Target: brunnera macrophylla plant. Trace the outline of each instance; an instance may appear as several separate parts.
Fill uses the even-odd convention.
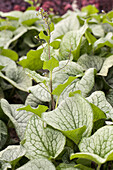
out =
[[[67,169],[82,169],[86,170],[97,169],[108,169],[108,165],[112,170],[113,152],[113,128],[112,124],[113,116],[113,104],[109,102],[112,95],[112,83],[111,79],[112,75],[112,63],[113,59],[112,55],[105,58],[103,52],[99,49],[103,46],[102,41],[106,46],[108,45],[112,47],[112,33],[110,33],[103,38],[104,34],[103,32],[101,33],[102,37],[98,38],[99,34],[91,26],[92,21],[87,20],[87,14],[86,17],[86,22],[84,22],[85,18],[85,14],[82,14],[81,20],[82,26],[76,26],[77,31],[74,29],[68,30],[69,24],[67,26],[63,31],[69,30],[64,34],[61,32],[57,34],[57,38],[54,38],[58,28],[58,25],[54,27],[54,25],[50,20],[47,13],[41,8],[38,14],[39,14],[44,22],[44,30],[35,38],[40,39],[41,45],[36,51],[31,51],[32,57],[37,56],[40,66],[41,64],[43,73],[41,74],[33,69],[26,68],[24,72],[29,80],[33,79],[35,81],[35,85],[29,87],[26,91],[31,93],[26,97],[25,104],[10,104],[6,99],[1,99],[1,106],[3,111],[13,124],[20,140],[20,145],[12,145],[8,147],[0,152],[0,165],[2,169],[16,169],[20,170],[29,168],[30,169],[60,170]],[[7,129],[3,121],[0,121],[1,128],[2,148],[7,139]],[[7,70],[11,70],[7,67],[5,76],[2,71],[0,74],[1,77],[8,81],[7,75]],[[83,54],[83,44],[88,45],[88,53]],[[97,80],[102,80],[98,82],[102,85],[103,91],[98,89],[98,85]],[[104,91],[107,91],[110,87],[110,94],[105,95]],[[73,20],[75,19],[77,25],[77,19],[75,15],[73,15]],[[64,22],[62,19],[61,26],[63,29]],[[99,53],[99,55],[94,54],[96,47],[97,49],[96,54]],[[20,88],[19,85],[16,84],[15,88]],[[103,29],[100,25],[96,27]],[[4,68],[1,63],[1,70]],[[14,84],[14,81],[9,81],[13,84]],[[69,21],[72,16],[69,16]],[[66,23],[67,18],[64,18]],[[24,85],[22,89],[24,91]]]

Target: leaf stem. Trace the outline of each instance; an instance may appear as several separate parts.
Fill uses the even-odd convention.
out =
[[[55,104],[54,105],[54,100],[52,92],[53,91],[52,88],[52,71],[50,71],[50,86],[51,98],[51,106],[52,110],[54,110]]]
[[[58,96],[56,103],[55,109],[56,109],[58,104],[59,98],[61,96]]]
[[[101,165],[98,165],[97,168],[97,170],[100,170]]]

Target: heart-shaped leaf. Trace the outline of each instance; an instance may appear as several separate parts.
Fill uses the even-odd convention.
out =
[[[21,105],[17,104],[13,105],[14,104],[10,105],[5,99],[1,99],[1,106],[5,114],[7,115],[14,125],[16,129],[16,131],[20,139],[22,139],[24,135],[25,130],[28,122],[30,118],[33,114],[31,112],[23,111],[24,110],[20,111],[18,111],[16,110],[24,105],[19,104]]]
[[[96,106],[94,104],[90,103],[91,106],[93,111],[93,120],[94,122],[100,119],[106,119],[106,116],[104,112]]]
[[[55,68],[53,71],[53,76],[52,74],[53,80],[53,89],[54,89],[60,84],[64,84],[64,82],[70,77],[68,76],[73,76],[73,77],[75,76],[83,73],[83,68],[78,64],[74,62],[67,60],[63,61],[60,61],[59,63],[59,67]]]
[[[38,107],[39,104],[42,104],[40,105],[44,104],[44,102],[39,100],[38,98],[37,100],[37,97],[30,93],[27,97],[25,103],[25,105],[30,105],[32,107],[36,107],[34,108]]]
[[[55,158],[61,153],[64,148],[65,142],[65,136],[60,132],[50,127],[44,127],[45,122],[42,121],[37,115],[33,115],[30,120],[27,127],[25,135],[25,140],[24,147],[25,147],[27,152],[26,155],[27,157],[31,159],[38,158],[43,158],[41,157],[48,158]]]
[[[79,22],[79,21],[76,14],[74,13],[71,14],[71,15],[66,18],[65,18],[61,21],[56,24],[55,27],[55,28],[52,35],[51,36],[52,41],[58,37],[60,37],[60,36],[65,34],[67,32],[73,30],[78,30],[80,25]]]
[[[65,88],[65,89],[62,93],[59,99],[59,103],[64,99],[69,96],[69,93],[72,92],[80,90],[82,95],[82,96],[86,97],[90,92],[92,89],[94,85],[94,73],[95,69],[91,68],[87,70],[84,75],[80,80],[78,79],[77,79],[74,81],[73,81],[71,85],[67,86],[67,88]]]
[[[32,81],[29,77],[29,76],[25,74],[25,72],[22,67],[17,67],[15,64],[13,68],[12,64],[10,64],[8,68],[6,70],[6,75],[4,75],[1,71],[0,73],[0,77],[1,77],[7,81],[18,89],[20,89],[20,90],[28,92],[28,88],[32,85]]]
[[[19,146],[20,145],[15,146],[17,145],[11,145],[13,146],[9,146],[5,149],[0,152],[0,160],[3,161],[11,163],[13,165],[17,163],[21,157],[25,155],[26,151],[21,145]]]
[[[18,39],[25,33],[27,32],[27,28],[23,26],[21,26],[17,28],[14,32],[14,36],[12,39],[12,37],[9,39],[7,39],[6,38],[7,42],[4,47],[6,50],[10,45],[10,44],[14,42]]]
[[[75,61],[79,58],[80,48],[82,37],[85,32],[86,31],[88,27],[86,23],[83,27],[82,27],[77,31],[73,31],[67,32],[64,36],[61,41],[60,48],[60,52],[63,57],[64,55],[64,59],[68,59],[66,58],[70,57],[71,51],[73,55],[73,60],[75,60]]]
[[[85,54],[81,56],[80,57],[77,62],[79,65],[80,65],[86,70],[90,68],[95,68],[97,71],[98,72],[101,68],[104,61],[104,58],[100,57],[101,56],[96,56],[92,55],[90,56],[86,54]]]
[[[95,49],[96,50],[106,45],[107,46],[112,48],[113,46],[113,40],[111,39],[109,39],[111,38],[107,36],[103,38],[101,38],[96,41],[95,42],[93,45],[93,46]]]
[[[48,123],[46,124],[48,124],[57,129],[64,132],[65,133],[64,131],[69,131],[74,130],[80,128],[84,126],[86,126],[86,130],[83,134],[82,136],[89,136],[91,134],[93,123],[93,112],[90,105],[81,95],[77,94],[75,96],[70,98],[66,98],[65,100],[61,102],[59,106],[54,110],[46,113],[46,112],[42,114],[43,119]],[[75,140],[77,140],[76,138]],[[75,131],[74,132],[75,134]],[[78,131],[77,132],[78,134]]]
[[[27,75],[28,75],[38,83],[41,83],[45,81],[45,82],[48,81],[50,80],[46,77],[39,75],[41,74],[36,73],[36,71],[32,71],[28,69],[25,70],[25,71]]]
[[[50,92],[49,91],[49,86],[47,90],[47,88],[43,83],[39,83],[41,84],[38,84],[29,88],[28,90],[32,93],[30,94],[34,94],[32,95],[37,98],[37,100],[44,102],[50,102],[51,100]]]
[[[20,11],[9,11],[11,12],[7,12],[3,13],[5,12],[0,12],[0,14],[2,17],[6,17],[12,20],[17,20],[21,17],[23,13]]]
[[[38,19],[39,21],[39,19],[36,14],[38,13],[34,10],[28,10],[26,11],[25,11],[21,17],[20,16],[19,22],[28,26],[30,26],[34,24]]]
[[[104,30],[102,26],[103,25],[96,24],[92,24],[89,26],[92,31],[92,33],[95,35],[93,36],[100,37],[104,37]]]
[[[85,73],[85,74],[82,78],[81,80],[76,83],[76,90],[81,90],[82,95],[83,95],[85,98],[92,89],[94,85],[94,79],[95,69],[92,68],[88,69]]]
[[[107,161],[112,161],[113,159],[113,141],[112,143],[113,139],[113,126],[105,126],[101,128],[94,133],[91,137],[87,138],[83,138],[79,145],[79,148],[81,152],[80,153],[76,153],[72,155],[71,154],[71,159],[79,157],[82,158],[89,159],[95,162],[100,165],[106,162]]]
[[[109,118],[113,119],[113,109],[111,105],[110,105],[106,99],[104,92],[100,91],[97,91],[93,93],[87,98],[86,98],[89,102],[94,104],[95,105],[99,108],[106,114],[107,118]]]
[[[31,160],[27,163],[16,170],[23,170],[27,169],[32,170],[43,170],[41,169],[46,170],[55,170],[55,166],[48,160],[43,158],[44,159],[35,159]]]

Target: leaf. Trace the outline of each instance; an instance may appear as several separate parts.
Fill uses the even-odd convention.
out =
[[[85,37],[83,35],[80,47],[80,56],[87,53],[87,54],[91,54],[90,53],[92,49],[92,46],[91,45]],[[87,30],[86,31],[87,33]],[[77,59],[77,61],[78,61],[78,60]]]
[[[104,79],[105,82],[107,87],[109,88],[113,88],[113,68],[112,66],[109,70],[108,74]]]
[[[89,159],[95,162],[100,165],[108,161],[109,161],[113,160],[113,156],[112,158],[113,152],[112,138],[113,134],[113,126],[105,126],[101,128],[94,133],[91,137],[87,138],[83,138],[79,145],[79,150],[80,148],[81,153],[77,153],[72,155],[71,158],[71,159],[79,157],[86,158],[84,159]]]
[[[25,70],[25,71],[27,75],[33,79],[38,83],[42,83],[46,81],[46,82],[50,80],[46,77],[42,76],[35,71],[32,71],[28,69]]]
[[[112,55],[107,58],[106,59],[104,62],[102,67],[99,73],[97,74],[103,76],[107,76],[109,68],[111,68],[113,65],[113,55]]]
[[[60,46],[60,40],[56,40],[52,42],[51,41],[50,46],[51,46],[55,49],[58,49]]]
[[[17,111],[18,107],[19,108],[24,106],[20,104],[12,104],[10,105],[5,99],[1,99],[1,106],[4,112],[9,118],[14,125],[17,133],[20,139],[23,139],[24,133],[28,122],[30,118],[33,114],[31,112],[23,111]]]
[[[38,19],[39,21],[39,19],[36,14],[38,13],[34,10],[27,10],[27,12],[26,10],[20,18],[19,21],[20,25],[21,23],[25,25],[30,26],[34,24]]]
[[[102,26],[103,25],[95,24],[91,24],[90,27],[89,27],[94,35],[95,36],[100,37],[104,37],[104,30]]]
[[[71,131],[80,128],[84,126],[86,126],[86,130],[83,134],[83,136],[89,136],[91,133],[93,122],[93,112],[90,105],[81,95],[77,94],[75,94],[75,96],[70,98],[70,97],[65,99],[65,100],[60,103],[58,107],[54,110],[46,113],[46,112],[42,114],[42,117],[47,123],[48,124],[56,129],[57,129],[64,132],[65,131]],[[77,140],[76,138],[75,140]],[[70,133],[71,135],[71,132]]]
[[[59,166],[58,165],[56,169],[59,170],[76,170],[76,168],[74,168],[74,164],[70,164],[60,163]]]
[[[112,48],[113,46],[113,40],[107,36],[103,38],[101,38],[96,41],[95,42],[93,45],[94,49],[96,50],[104,46],[107,46]]]
[[[76,170],[94,170],[92,168],[84,166],[85,165],[79,164],[74,166]]]
[[[24,43],[30,47],[31,48],[32,48],[36,47],[40,45],[40,42],[34,37],[39,34],[39,32],[37,28],[38,27],[33,27],[33,26],[29,28],[28,29],[28,30],[25,34],[23,38],[25,39],[23,39],[23,43]],[[27,50],[27,52],[28,52],[28,51]]]
[[[55,95],[60,96],[64,89],[70,84],[71,84],[71,82],[75,80],[77,77],[69,77],[66,83],[58,85],[53,91],[52,94]]]
[[[50,36],[45,35],[43,31],[42,30],[39,34],[39,38],[42,39],[43,39],[48,43],[49,43],[50,37]]]
[[[5,12],[0,12],[0,14],[2,17],[6,17],[12,20],[17,20],[24,14],[20,11],[9,11],[11,12],[7,12],[3,13]]]
[[[15,66],[16,68],[16,65],[14,61],[9,58],[5,56],[0,55],[0,62],[1,68],[4,67],[6,68],[2,69],[5,71],[9,69],[11,69],[9,68],[13,66],[16,70]],[[11,65],[11,66],[10,67],[10,65]]]
[[[112,26],[113,26],[113,22],[109,21],[106,17],[103,21],[104,25],[106,23],[111,25]]]
[[[80,56],[80,47],[82,40],[82,38],[86,31],[88,27],[87,23],[86,23],[78,30],[76,38],[77,48],[76,49],[72,51],[73,56],[73,60],[76,61],[77,61]]]
[[[70,56],[70,53],[74,54],[73,55],[73,60],[75,61],[79,58],[80,48],[82,37],[86,30],[87,30],[88,26],[86,23],[83,27],[82,27],[77,31],[73,31],[67,32],[64,36],[61,41],[60,48],[60,52],[61,54],[64,58],[65,59]]]
[[[5,144],[6,143],[8,134],[6,125],[5,124],[1,119],[0,122],[0,151]]]
[[[93,111],[93,116],[94,116],[93,120],[94,122],[100,119],[106,119],[106,116],[104,112],[96,106],[94,104],[90,103],[91,106]]]
[[[59,66],[59,61],[57,60],[53,57],[48,61],[44,61],[43,68],[44,69],[48,69],[49,71],[53,71],[54,68]]]
[[[0,65],[0,72],[5,66]]]
[[[31,95],[32,93],[34,97],[35,97],[40,101],[46,102],[50,102],[51,101],[51,97],[49,92],[50,90],[48,86],[48,90],[43,83],[40,83],[40,84],[33,86],[28,89],[31,93]]]
[[[74,90],[80,90],[82,95],[83,95],[85,98],[92,89],[94,85],[94,73],[95,69],[91,68],[87,70],[84,75],[81,79],[82,80],[77,81],[76,85],[76,89]]]
[[[79,90],[72,92],[69,93],[69,97],[72,97],[76,94],[80,94],[81,96],[81,91]]]
[[[41,61],[40,57],[42,53],[42,49],[41,49],[34,51],[35,50],[31,50],[27,53],[27,57],[25,58],[20,58],[19,62],[18,62],[21,66],[25,68],[29,68],[31,70],[36,70],[41,69],[43,65],[43,61]]]
[[[93,43],[97,40],[96,39],[90,32],[86,30],[85,35],[85,36],[87,39],[90,45],[91,44],[95,44]]]
[[[48,45],[45,44],[43,52],[41,55],[41,57],[40,57],[42,61],[49,61],[50,60],[49,57],[52,58],[54,55],[54,58],[56,58],[54,54],[55,52],[52,46],[50,46],[50,53],[49,55]]]
[[[13,165],[14,165],[20,160],[22,156],[24,156],[26,152],[24,148],[20,145],[21,146],[17,145],[13,145],[11,146],[12,145],[9,146],[5,149],[0,152],[0,160],[11,163]]]
[[[113,99],[112,101],[113,95],[113,89],[109,89],[108,93],[106,95],[106,99],[110,104],[113,108]]]
[[[11,38],[7,40],[6,38],[7,43],[6,41],[4,48],[7,49],[10,45],[12,43],[19,39],[23,34],[27,32],[27,28],[23,26],[21,26],[17,28],[14,32],[14,36],[12,37],[11,35]],[[12,32],[11,31],[11,33],[12,33]],[[5,37],[5,36],[4,35],[4,37]],[[8,38],[9,38],[9,37],[8,36]]]
[[[66,18],[65,18],[59,22],[55,25],[55,28],[51,36],[51,41],[55,40],[56,38],[61,36],[62,35],[66,34],[68,31],[77,30],[78,30],[80,26],[79,21],[76,14],[74,13],[71,14],[71,15]]]
[[[87,6],[82,8],[81,11],[83,12],[87,12],[87,16],[88,15],[94,14],[99,12],[99,10],[93,5],[89,5]]]
[[[73,130],[65,131],[61,131],[64,135],[70,139],[78,145],[78,144],[80,141],[84,132],[86,131],[86,126],[84,126]]]
[[[41,104],[41,105],[45,103],[43,102],[38,99],[37,100],[37,96],[36,98],[33,94],[29,94],[26,99],[25,104],[26,105],[30,105],[32,107],[38,107],[39,104]]]
[[[87,98],[86,99],[91,103],[92,103],[102,110],[106,115],[109,120],[109,118],[113,119],[113,115],[112,117],[113,113],[113,109],[112,106],[108,103],[105,97],[105,96],[104,92],[100,91],[97,91],[93,93]]]
[[[85,54],[81,56],[80,57],[77,62],[79,65],[80,65],[86,70],[90,68],[95,68],[97,71],[98,72],[101,68],[104,61],[104,58],[103,58],[99,56],[98,56],[94,55],[96,56],[92,55],[90,56],[87,54]]]
[[[0,161],[1,169],[3,170],[7,170],[8,168],[11,169],[11,164],[9,163],[3,162],[5,161]]]
[[[77,158],[81,158],[88,159],[100,165],[104,163],[105,163],[106,160],[103,158],[102,158],[96,154],[95,154],[88,152],[82,152],[78,153],[72,154],[70,158],[71,160]]]
[[[3,49],[1,53],[1,55],[8,57],[13,60],[16,61],[18,60],[18,54],[14,51],[10,49]]]
[[[0,47],[6,47],[6,45],[11,39],[13,35],[12,31],[6,30],[2,30],[4,31],[0,31]]]
[[[71,31],[68,31],[64,36],[61,41],[60,46],[60,52],[62,59],[63,60],[67,60],[68,58],[71,59],[68,57],[72,57],[70,55],[72,51],[74,51],[77,47],[76,37],[77,35],[77,31],[73,31],[75,30]]]
[[[70,92],[73,92],[79,90],[81,91],[82,96],[87,97],[85,96],[89,96],[88,95],[92,89],[94,85],[94,69],[90,68],[92,69],[88,69],[85,73],[81,79],[75,79],[71,84],[66,87],[60,96],[59,101],[59,103],[67,97],[68,97]],[[54,80],[53,82],[53,88],[54,86]],[[68,74],[69,76],[69,73]]]
[[[49,29],[50,33],[54,31],[54,25],[52,21],[50,25],[49,24],[50,31]]]
[[[56,158],[62,160],[62,162],[68,164],[69,164],[74,162],[70,161],[70,159],[69,155],[73,153],[74,151],[73,147],[74,149],[74,144],[70,139],[66,138],[66,145],[63,151],[59,156],[59,157]]]
[[[54,89],[60,84],[64,84],[65,82],[69,77],[69,76],[73,76],[73,77],[83,73],[83,68],[78,64],[74,62],[67,60],[63,61],[60,61],[59,63],[59,67],[55,68],[53,71],[53,76],[52,74],[53,80],[53,89]]]
[[[19,24],[18,25],[18,21],[14,20],[13,20],[9,22],[8,22],[5,20],[1,22],[0,25],[0,31],[5,30],[15,31]]]
[[[23,170],[27,169],[32,170],[43,170],[41,169],[46,170],[55,170],[55,168],[53,164],[48,160],[43,158],[44,159],[35,159],[31,160],[19,168],[16,169],[19,170]]]
[[[17,67],[11,70],[10,66],[9,69],[8,71],[7,69],[6,76],[1,72],[0,73],[0,77],[1,77],[7,81],[11,84],[18,89],[20,89],[20,90],[28,92],[28,86],[29,88],[32,84],[32,82],[28,75],[26,75],[24,70],[22,69],[24,68],[18,67]],[[13,65],[9,65],[11,66]]]
[[[26,155],[29,159],[42,158],[47,158],[51,159],[51,158],[55,159],[62,151],[64,148],[65,142],[65,138],[62,133],[49,127],[44,128],[44,123],[41,119],[37,118],[39,117],[35,115],[33,116],[32,116],[28,124],[25,135],[25,142],[24,146],[27,152]]]
[[[22,110],[24,110],[34,113],[40,117],[42,116],[40,115],[48,109],[48,107],[44,105],[38,105],[38,108],[32,108],[29,104],[28,106],[17,109],[17,111]]]

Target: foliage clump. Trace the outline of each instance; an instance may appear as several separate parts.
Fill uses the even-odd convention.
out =
[[[41,8],[38,12],[31,10],[21,13],[15,16],[15,13],[1,13],[6,19],[1,19],[2,23],[0,26],[1,34],[0,55],[0,127],[0,151],[0,163],[1,169],[16,169],[20,170],[25,169],[43,169],[47,170],[80,169],[113,169],[113,101],[112,103],[113,95],[113,25],[112,21],[113,17],[113,12],[98,14],[98,10],[93,6],[87,6],[83,11],[69,12],[61,17],[52,16],[46,12]],[[28,52],[23,52],[20,50],[19,41],[21,46],[29,47]],[[11,136],[13,132],[11,129],[15,130],[16,135],[16,139]],[[36,39],[37,43],[32,42],[32,38]],[[36,34],[31,34],[34,29]],[[18,24],[15,27],[13,22]]]

